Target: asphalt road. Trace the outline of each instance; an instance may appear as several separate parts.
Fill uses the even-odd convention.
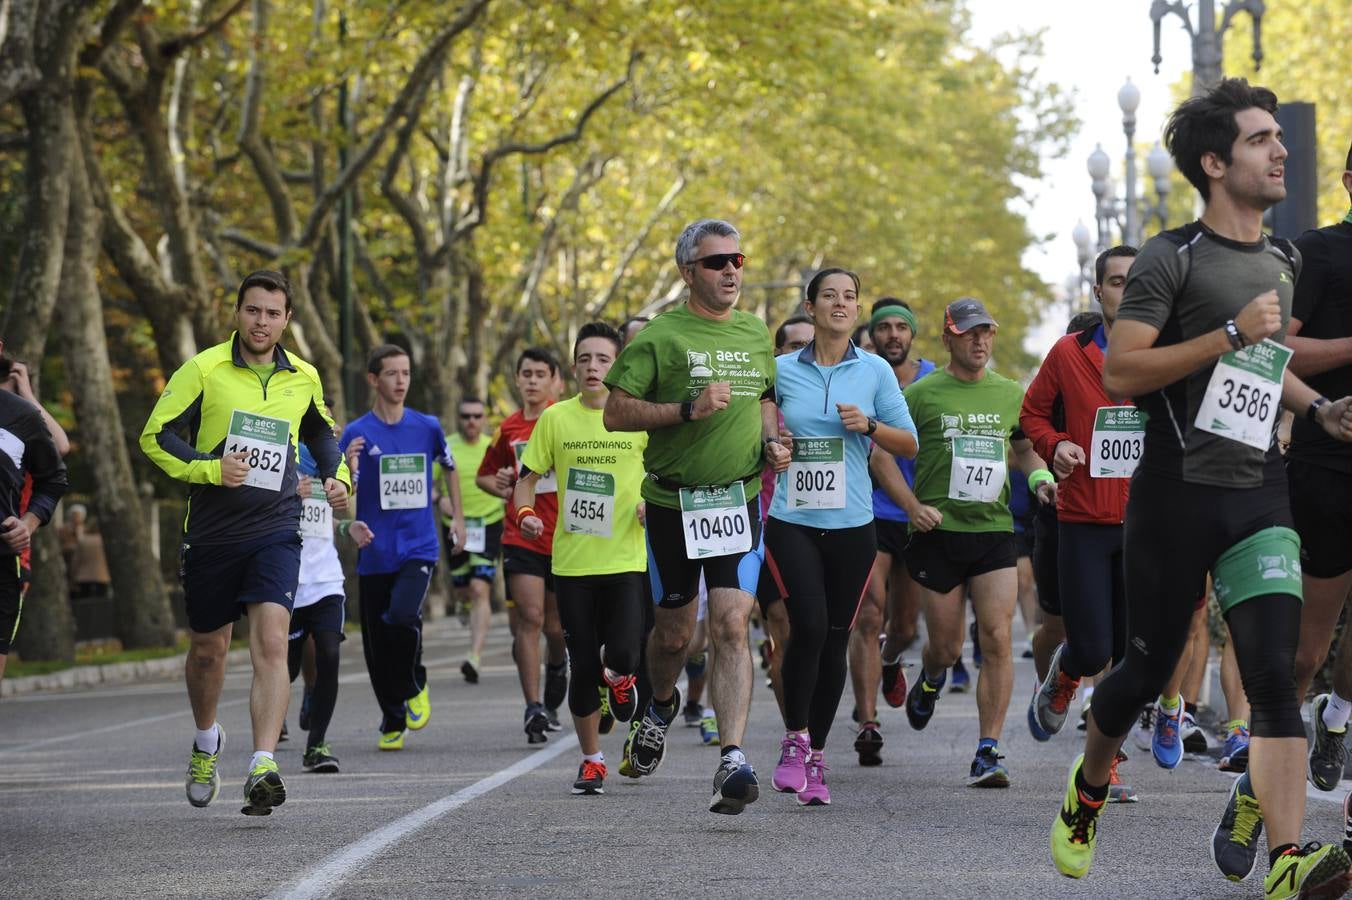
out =
[[[832,806],[808,808],[768,789],[781,733],[772,695],[758,682],[747,748],[765,788],[760,801],[736,818],[706,811],[718,752],[700,744],[697,730],[674,726],[666,760],[656,776],[633,782],[617,775],[623,727],[603,740],[611,772],[601,798],[570,795],[580,758],[569,729],[532,750],[521,730],[522,704],[503,629],[493,632],[481,684],[466,685],[458,671],[468,634],[452,619],[430,625],[426,653],[431,674],[433,718],[398,754],[376,751],[377,714],[355,638],[344,645],[343,680],[330,740],[343,766],[339,775],[307,775],[300,769],[301,735],[282,745],[278,757],[290,793],[287,803],[267,819],[241,816],[239,802],[248,754],[247,669],[229,673],[220,716],[229,736],[221,797],[208,809],[192,809],[184,799],[183,780],[193,728],[183,686],[170,682],[8,699],[0,710],[0,892],[15,897],[564,897],[733,895],[791,897],[1255,897],[1263,890],[1257,877],[1239,886],[1222,880],[1207,855],[1210,834],[1223,809],[1229,780],[1208,756],[1188,757],[1174,773],[1161,770],[1138,752],[1122,771],[1140,792],[1141,803],[1106,810],[1092,873],[1078,883],[1055,873],[1046,841],[1070,761],[1083,745],[1082,733],[1069,729],[1045,746],[1029,738],[1022,714],[1033,677],[1031,661],[1017,661],[1015,696],[1002,745],[1014,782],[1008,790],[971,790],[964,783],[977,736],[973,694],[947,694],[925,733],[911,731],[901,710],[883,709],[884,766],[865,770],[856,765],[848,694],[828,748]],[[1306,840],[1340,840],[1342,790],[1308,803]]]

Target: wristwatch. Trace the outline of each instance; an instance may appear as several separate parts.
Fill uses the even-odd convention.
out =
[[[1306,416],[1307,421],[1313,424],[1318,424],[1318,411],[1324,405],[1330,402],[1326,397],[1320,396],[1313,401],[1307,409]]]
[[[866,432],[867,435],[873,435],[876,431],[878,427],[878,420],[872,416],[867,419],[868,425]]]
[[[689,422],[693,420],[693,412],[694,402],[690,400],[680,403],[680,413],[681,419],[685,422]]]

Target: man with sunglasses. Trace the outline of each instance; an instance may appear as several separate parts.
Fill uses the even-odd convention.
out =
[[[676,685],[696,619],[694,600],[702,573],[708,588],[708,630],[714,650],[709,680],[711,697],[721,732],[723,756],[714,778],[712,812],[737,815],[760,795],[757,778],[740,747],[750,703],[753,668],[747,640],[748,622],[763,556],[760,510],[755,486],[766,461],[783,471],[789,464],[790,452],[781,442],[772,392],[775,368],[769,331],[761,319],[736,309],[744,261],[737,229],[725,221],[704,219],[687,226],[676,244],[675,263],[690,291],[689,302],[657,317],[627,345],[604,381],[611,390],[603,417],[609,431],[648,431],[642,494],[647,504],[647,541],[656,623],[647,648],[653,695],[633,736],[630,761],[637,775],[652,775],[664,757],[666,731],[680,709],[681,697]]]
[[[450,497],[442,495],[439,501],[448,562],[458,602],[466,604],[471,637],[470,649],[461,667],[462,676],[471,684],[478,683],[480,659],[491,622],[490,596],[500,554],[505,506],[501,498],[480,489],[476,483],[476,474],[492,442],[483,435],[486,413],[485,404],[478,397],[464,397],[458,405],[457,428],[448,441],[457,466],[466,532],[465,544],[456,548],[451,541],[453,503]]]

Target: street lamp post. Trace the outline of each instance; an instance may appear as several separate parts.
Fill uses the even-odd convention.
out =
[[[1093,249],[1091,245],[1091,235],[1089,229],[1083,221],[1079,220],[1072,230],[1071,235],[1077,250],[1078,276],[1074,281],[1074,294],[1083,301],[1077,306],[1084,310],[1090,309],[1092,305],[1090,301],[1092,294],[1090,287],[1092,280],[1088,273],[1089,262],[1093,257]]]
[[[1099,144],[1087,159],[1087,167],[1096,201],[1096,222],[1099,253],[1109,248],[1112,241],[1112,225],[1116,223],[1123,242],[1136,246],[1142,243],[1145,223],[1157,218],[1162,227],[1166,221],[1166,204],[1170,187],[1169,176],[1172,166],[1168,153],[1157,143],[1146,157],[1146,167],[1154,185],[1157,200],[1152,204],[1144,195],[1138,195],[1136,152],[1134,146],[1136,113],[1140,100],[1140,90],[1129,79],[1119,91],[1117,99],[1123,114],[1123,128],[1127,141],[1125,161],[1125,197],[1116,198],[1110,178],[1111,159]]]
[[[1197,0],[1198,20],[1194,29],[1187,6],[1180,0],[1154,0],[1150,12],[1154,34],[1154,51],[1152,59],[1157,75],[1162,58],[1160,51],[1162,20],[1170,14],[1175,14],[1183,20],[1183,28],[1188,33],[1192,45],[1193,77],[1192,96],[1200,96],[1222,80],[1223,47],[1224,37],[1234,18],[1239,12],[1248,12],[1252,18],[1253,58],[1256,70],[1261,68],[1263,56],[1261,45],[1261,21],[1265,11],[1265,0],[1231,0],[1224,7],[1220,27],[1216,27],[1215,0]]]

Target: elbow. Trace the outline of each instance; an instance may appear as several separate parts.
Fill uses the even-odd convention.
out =
[[[1117,372],[1105,365],[1101,380],[1103,388],[1111,400],[1116,403],[1131,398],[1132,394],[1131,387],[1123,377]]]

